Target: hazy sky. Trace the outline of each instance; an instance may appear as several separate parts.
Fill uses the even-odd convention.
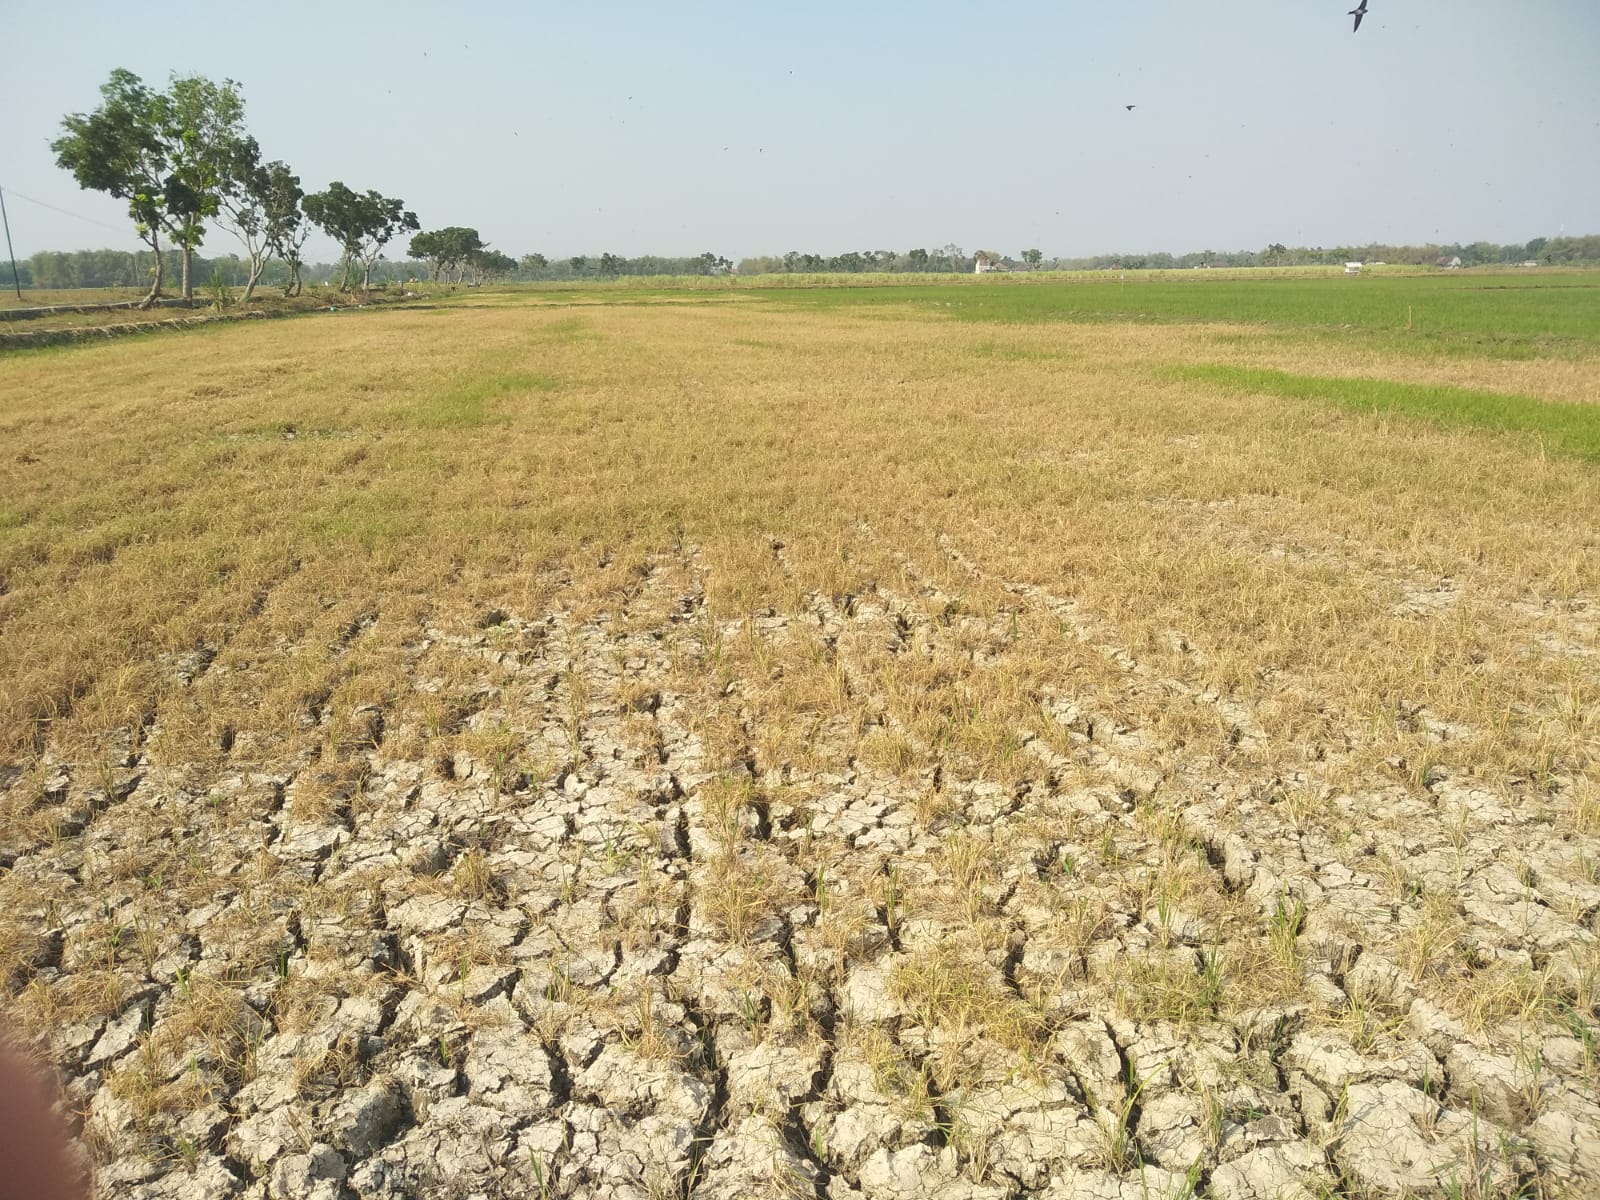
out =
[[[1347,0],[922,0],[816,0],[802,5],[694,0],[438,3],[120,4],[0,0],[0,170],[17,251],[138,245],[119,201],[79,190],[48,150],[64,113],[93,109],[108,71],[120,65],[163,85],[173,71],[240,81],[251,131],[313,191],[332,179],[402,197],[427,227],[469,224],[506,252],[730,255],[944,245],[1057,255],[1388,241],[1524,240],[1540,234],[1600,232],[1600,4],[1593,0],[1373,0],[1362,30],[1352,36]],[[203,249],[222,254],[237,246],[220,232]],[[23,195],[100,223],[102,227],[30,203]]]

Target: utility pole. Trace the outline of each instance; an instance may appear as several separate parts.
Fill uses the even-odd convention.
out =
[[[20,278],[16,265],[10,236],[8,219],[6,215],[3,196],[3,189],[0,189],[0,225],[3,225],[7,244],[8,254],[12,269],[14,286],[19,303],[23,298],[20,289]]]

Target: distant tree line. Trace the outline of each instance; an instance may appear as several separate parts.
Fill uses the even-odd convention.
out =
[[[86,250],[72,252],[44,251],[17,262],[21,286],[44,289],[117,288],[148,288],[155,271],[154,255],[150,251]],[[299,289],[303,282],[339,284],[342,280],[343,263],[297,262],[293,265],[276,258],[263,263],[257,283],[263,287]],[[195,254],[192,259],[192,274],[199,283],[215,282],[231,288],[245,288],[254,267],[251,258],[234,254],[211,257]],[[372,265],[370,280],[373,285],[402,282],[416,274],[415,267],[402,261],[378,261]],[[176,250],[163,250],[162,276],[175,278],[181,271],[181,253]]]
[[[1459,257],[1463,267],[1535,261],[1550,265],[1600,262],[1600,234],[1578,237],[1536,238],[1526,243],[1499,245],[1486,242],[1402,246],[1382,244],[1325,248],[1288,247],[1274,242],[1261,250],[1126,253],[1076,258],[1045,258],[1037,249],[1023,250],[1015,258],[986,249],[968,253],[952,243],[937,250],[919,248],[900,253],[886,250],[849,252],[830,256],[791,251],[781,256],[760,256],[741,260],[740,274],[805,273],[870,273],[973,272],[978,264],[1006,270],[1139,270],[1232,267],[1333,265],[1353,261],[1424,265]]]
[[[699,275],[709,276],[733,273],[735,267],[733,260],[708,251],[696,256],[649,256],[627,257],[607,252],[596,255],[578,255],[553,261],[538,253],[523,255],[512,278],[525,281],[547,281],[554,282],[631,277]]]
[[[730,273],[733,262],[720,256],[668,257],[647,256],[630,258],[607,254],[550,261],[540,254],[527,254],[519,260],[482,246],[457,258],[422,256],[432,246],[426,233],[412,239],[409,253],[414,261],[380,260],[371,265],[371,283],[386,284],[426,278],[445,283],[487,283],[501,280],[554,282],[622,277]],[[57,289],[147,286],[155,269],[152,251],[103,250],[43,251],[17,263],[22,287]],[[193,256],[192,271],[197,280],[215,280],[230,287],[243,287],[253,267],[249,258],[231,254],[213,257]],[[342,277],[342,263],[301,262],[294,265],[300,277],[314,283],[339,283]],[[290,278],[290,264],[274,258],[263,265],[259,280],[264,287],[285,286]],[[172,276],[180,270],[180,251],[164,250],[163,274]]]
[[[979,251],[969,254],[954,243],[936,249],[916,248],[902,253],[884,249],[847,251],[832,255],[792,251],[779,256],[758,256],[741,260],[738,271],[742,274],[805,273],[972,273],[979,255],[983,255],[997,263],[1002,261],[1002,256],[993,252]]]
[[[1405,245],[1374,243],[1328,247],[1291,247],[1275,242],[1261,249],[1226,252],[1205,251],[1177,256],[1165,253],[1131,253],[1056,260],[1062,269],[1168,269],[1172,268],[1336,265],[1351,261],[1429,266],[1458,257],[1464,267],[1537,262],[1548,266],[1600,262],[1600,234],[1575,237],[1535,238],[1526,243],[1496,244],[1488,242]]]
[[[1499,245],[1487,243],[1396,246],[1381,244],[1327,248],[1292,248],[1276,244],[1254,251],[1101,255],[1087,258],[1045,258],[1035,249],[1011,257],[983,249],[969,254],[953,244],[934,250],[850,252],[831,256],[794,253],[781,256],[747,258],[737,263],[738,274],[807,273],[972,273],[978,261],[1009,270],[1062,269],[1136,270],[1223,267],[1335,265],[1350,261],[1427,265],[1459,257],[1464,267],[1534,261],[1547,265],[1600,264],[1600,234],[1577,237],[1537,238],[1527,243]],[[365,263],[362,274],[369,285],[428,278],[447,283],[556,282],[643,276],[718,275],[735,269],[728,258],[708,252],[693,257],[585,255],[553,260],[535,252],[516,259],[485,246],[475,230],[459,228],[417,234],[407,251],[414,262],[378,259]],[[106,250],[37,253],[17,264],[22,287],[56,289],[147,286],[157,273],[154,253]],[[305,263],[294,258],[225,255],[209,258],[192,255],[191,274],[201,280],[214,279],[231,287],[246,287],[253,275],[260,285],[298,290],[302,281],[345,284],[347,263]],[[182,252],[163,250],[160,274],[166,278],[182,272]],[[442,234],[467,235],[453,249],[429,240]]]
[[[375,267],[387,243],[402,232],[421,228],[402,202],[372,190],[357,192],[337,180],[319,193],[304,193],[299,178],[281,161],[264,162],[258,142],[244,130],[244,100],[236,81],[215,82],[199,75],[174,77],[165,91],[149,87],[133,72],[116,68],[101,87],[101,105],[90,113],[70,114],[62,120],[63,134],[51,145],[59,164],[85,189],[104,192],[125,202],[137,236],[149,247],[147,307],[160,295],[171,256],[163,252],[163,238],[174,251],[184,299],[193,299],[195,255],[211,221],[234,233],[246,249],[245,299],[250,297],[273,259],[285,264],[288,295],[301,289],[302,249],[314,225],[341,246],[340,287],[350,290],[359,274],[363,287],[370,287]]]

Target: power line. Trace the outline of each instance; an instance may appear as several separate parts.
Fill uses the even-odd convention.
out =
[[[40,201],[12,189],[6,189],[8,195],[60,214],[124,235],[127,231],[125,227],[114,227],[100,221],[77,214],[48,203]]]
[[[8,254],[12,272],[14,286],[18,300],[23,300],[20,285],[20,276],[18,272],[11,240],[8,217],[4,203],[4,191],[0,188],[0,225],[3,225]]]

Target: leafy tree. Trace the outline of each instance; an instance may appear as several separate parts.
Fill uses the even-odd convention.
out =
[[[910,270],[917,272],[926,272],[929,267],[930,255],[926,248],[914,248],[908,252],[907,259]]]
[[[431,282],[437,282],[445,264],[445,252],[440,231],[428,231],[419,233],[411,239],[407,249],[407,256],[413,259],[427,262]]]
[[[182,290],[185,300],[193,300],[192,259],[203,238],[207,221],[218,215],[223,191],[229,186],[229,168],[243,135],[244,102],[234,81],[224,80],[220,85],[200,75],[176,78],[169,89],[165,124],[161,131],[167,144],[170,173],[166,181],[167,228],[182,251]]]
[[[454,282],[460,282],[472,257],[486,249],[478,230],[465,227],[447,227],[437,231],[421,233],[413,238],[408,249],[408,257],[425,260],[429,263],[431,278],[436,282],[443,276],[448,282],[453,271],[456,276]]]
[[[610,278],[617,277],[623,273],[626,263],[624,259],[610,253],[603,253],[599,261],[598,272],[600,276]]]
[[[476,229],[465,227],[448,227],[441,232],[448,261],[456,273],[456,282],[461,282],[468,267],[473,265],[475,258],[487,252],[487,246]]]
[[[72,114],[63,119],[64,135],[50,144],[58,165],[71,173],[82,189],[101,191],[126,202],[137,233],[154,254],[155,269],[150,291],[140,306],[148,309],[162,292],[163,262],[160,252],[160,230],[166,207],[166,182],[169,176],[169,148],[162,136],[171,112],[169,99],[147,87],[138,76],[119,67],[100,89],[103,103],[91,114]]]
[[[302,207],[307,217],[341,246],[342,291],[352,290],[357,262],[362,266],[362,290],[370,290],[371,272],[385,245],[401,232],[420,230],[416,215],[404,209],[402,200],[385,197],[373,190],[359,194],[336,180],[323,192],[305,196]]]
[[[153,91],[134,73],[117,68],[101,88],[103,104],[91,114],[72,114],[62,120],[66,135],[51,143],[59,165],[73,174],[80,186],[126,199],[138,234],[155,253],[156,275],[144,304],[147,308],[159,296],[165,264],[160,255],[159,232],[164,229],[181,251],[182,290],[185,299],[192,299],[192,259],[210,218],[216,217],[237,143],[242,139],[243,103],[236,83],[225,79],[220,85],[200,76],[175,78],[167,92]]]
[[[579,275],[583,274],[588,262],[587,256],[580,256],[569,258],[569,264],[574,274]]]
[[[234,234],[246,248],[250,267],[243,299],[249,301],[272,249],[266,233],[261,197],[266,189],[265,169],[260,161],[260,148],[255,139],[247,136],[239,139],[230,149],[225,170],[225,183],[220,193],[217,223]]]
[[[299,295],[302,289],[301,272],[301,251],[311,232],[311,223],[302,208],[303,193],[299,179],[282,161],[273,161],[263,168],[261,204],[266,235],[273,252],[286,263],[288,275],[284,291],[285,296]]]
[[[504,253],[483,247],[467,256],[466,264],[473,272],[476,280],[481,283],[492,283],[504,277],[517,269],[517,261]]]
[[[526,273],[536,275],[546,270],[549,264],[545,256],[539,253],[524,255],[520,262],[521,269]]]
[[[1031,270],[1037,270],[1042,262],[1043,256],[1042,251],[1038,249],[1027,249],[1022,252],[1022,258]]]
[[[228,156],[224,186],[219,195],[218,224],[234,233],[246,247],[249,266],[243,300],[250,300],[271,257],[283,257],[290,267],[291,291],[298,291],[299,251],[310,231],[298,207],[302,194],[298,180],[281,161],[262,164],[257,140],[247,136],[234,141]]]

